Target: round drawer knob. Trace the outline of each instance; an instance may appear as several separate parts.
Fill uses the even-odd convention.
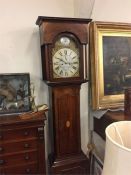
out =
[[[5,149],[3,147],[0,147],[0,152],[1,152]]]
[[[30,173],[31,172],[30,168],[27,168],[26,171],[26,173]]]
[[[25,143],[24,146],[24,148],[29,148],[31,146],[27,143]]]
[[[29,160],[30,159],[29,155],[26,155],[25,158],[25,160]]]
[[[24,133],[25,136],[28,136],[29,134],[28,130],[27,132],[26,130]]]

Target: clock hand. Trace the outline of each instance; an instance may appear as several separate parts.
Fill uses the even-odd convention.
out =
[[[67,62],[67,57],[65,55],[65,59]]]
[[[56,57],[54,58],[58,59],[66,64],[67,64],[66,61],[63,60],[63,59]]]

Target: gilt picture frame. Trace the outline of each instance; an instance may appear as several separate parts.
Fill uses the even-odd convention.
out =
[[[91,72],[91,80],[92,102],[92,108],[95,110],[102,109],[119,108],[124,106],[124,93],[125,89],[130,87],[131,85],[131,24],[123,23],[100,22],[96,21],[98,22],[92,22],[90,26],[90,48]]]
[[[8,114],[6,115],[12,114],[16,114],[24,112],[27,112],[31,110],[30,97],[30,77],[29,73],[11,73],[7,74],[0,74],[0,115]]]

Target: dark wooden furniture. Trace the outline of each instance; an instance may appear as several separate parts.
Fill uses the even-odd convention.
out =
[[[105,140],[105,130],[108,125],[114,122],[125,120],[125,118],[124,111],[120,110],[116,111],[108,111],[99,119],[98,120],[95,116],[94,119],[94,131],[98,134]]]
[[[37,174],[44,175],[45,173],[45,157],[44,136],[44,122],[46,118],[44,112],[36,112],[38,113],[33,113],[30,115],[26,115],[18,116],[20,115],[4,116],[0,116],[0,175],[23,174]]]
[[[51,149],[55,152],[53,152],[50,158],[51,162],[51,170],[53,174],[88,174],[89,170],[89,161],[86,156],[85,156],[81,150],[80,133],[80,111],[79,107],[80,89],[80,85],[74,86],[73,85],[68,87],[65,86],[50,88],[50,94],[51,94],[53,98],[51,103],[53,106],[53,115],[52,117],[52,112],[50,115],[51,119],[53,116],[54,127],[54,147]]]
[[[93,119],[93,126],[92,139],[92,143],[93,145],[92,154],[98,155],[97,156],[101,161],[103,165],[104,159],[105,149],[105,145],[106,137],[105,130],[107,126],[114,122],[117,122],[127,120],[131,120],[131,89],[129,88],[127,89],[125,89],[124,109],[125,110],[107,110],[103,116],[99,119],[94,116]]]
[[[98,159],[100,161],[101,167],[103,166],[105,153],[105,145],[106,137],[105,130],[107,126],[114,122],[125,120],[125,118],[124,111],[122,110],[112,111],[108,110],[105,114],[100,117],[102,118],[99,118],[99,119],[94,116],[93,119],[93,125],[92,138],[91,136],[92,140],[91,141],[92,145],[91,150],[92,150],[90,155],[92,160],[93,156],[94,154],[97,160]],[[91,165],[91,171],[93,167],[92,167],[94,164]]]
[[[36,22],[37,25],[39,25],[40,32],[41,56],[42,60],[43,80],[48,84],[49,88],[49,96],[50,104],[49,119],[50,123],[49,130],[52,131],[50,135],[52,142],[52,146],[51,153],[49,157],[50,163],[50,170],[52,174],[88,174],[89,168],[89,161],[82,151],[81,149],[80,128],[80,88],[82,83],[87,82],[87,68],[86,64],[87,58],[87,53],[86,55],[88,40],[88,23],[92,20],[88,19],[67,18],[51,17],[45,17],[39,16]]]

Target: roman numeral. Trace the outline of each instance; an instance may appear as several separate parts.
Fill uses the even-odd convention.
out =
[[[68,76],[68,72],[65,72],[65,76]]]
[[[71,67],[76,70],[77,68],[74,66]]]
[[[58,71],[59,70],[59,66],[55,67],[56,70]]]
[[[54,65],[59,65],[59,62],[55,62]]]
[[[55,59],[61,60],[60,59],[62,58],[55,57]]]
[[[78,64],[78,62],[73,62],[73,64]]]
[[[63,74],[63,71],[62,70],[58,73]]]

